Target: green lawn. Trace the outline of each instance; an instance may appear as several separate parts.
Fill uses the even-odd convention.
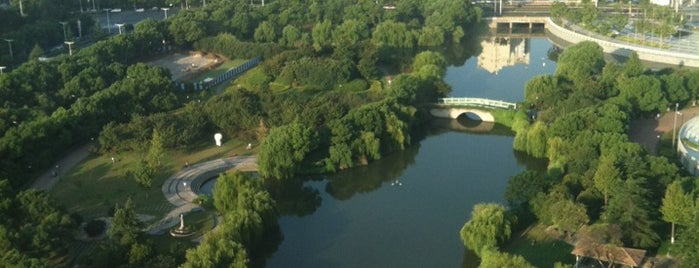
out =
[[[554,263],[559,262],[571,265],[575,263],[575,257],[570,253],[574,247],[563,241],[556,239],[544,234],[543,227],[537,225],[533,227],[524,234],[517,234],[513,237],[505,248],[505,251],[509,253],[523,256],[525,259],[536,267],[542,268],[553,267]]]
[[[183,168],[186,162],[193,164],[236,154],[239,155],[255,153],[255,149],[246,151],[245,146],[251,141],[235,140],[229,140],[220,147],[213,146],[213,137],[211,142],[192,151],[178,150],[167,151],[162,161],[163,166],[157,174],[153,181],[153,187],[146,189],[140,186],[132,179],[125,176],[126,172],[138,162],[144,153],[140,152],[133,152],[99,156],[94,154],[66,173],[50,192],[58,204],[66,208],[69,213],[76,213],[81,215],[87,220],[97,217],[106,216],[110,208],[116,203],[122,204],[130,197],[138,214],[145,214],[153,218],[146,223],[157,221],[174,207],[164,198],[161,189],[161,185],[167,178]],[[111,157],[118,159],[117,163],[112,163]]]

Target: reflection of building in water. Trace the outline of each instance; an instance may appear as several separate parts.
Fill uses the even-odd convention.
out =
[[[529,64],[530,60],[530,38],[493,37],[481,41],[482,51],[478,57],[478,66],[491,73],[497,74],[504,66],[512,66],[516,64]]]

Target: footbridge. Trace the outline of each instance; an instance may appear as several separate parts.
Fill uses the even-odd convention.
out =
[[[448,118],[455,119],[464,114],[474,119],[486,122],[496,122],[490,110],[495,109],[517,109],[517,104],[516,103],[480,98],[439,98],[438,101],[430,111],[433,116],[441,118]]]

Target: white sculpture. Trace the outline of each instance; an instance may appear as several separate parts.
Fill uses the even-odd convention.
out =
[[[219,146],[223,145],[221,143],[222,138],[222,134],[220,133],[216,133],[214,136],[215,141],[217,146],[221,147]]]

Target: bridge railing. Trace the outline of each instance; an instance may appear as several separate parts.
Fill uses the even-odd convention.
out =
[[[482,98],[438,98],[438,104],[448,105],[471,106],[490,107],[494,108],[513,109],[517,109],[517,103],[507,102],[498,100],[494,100]]]

